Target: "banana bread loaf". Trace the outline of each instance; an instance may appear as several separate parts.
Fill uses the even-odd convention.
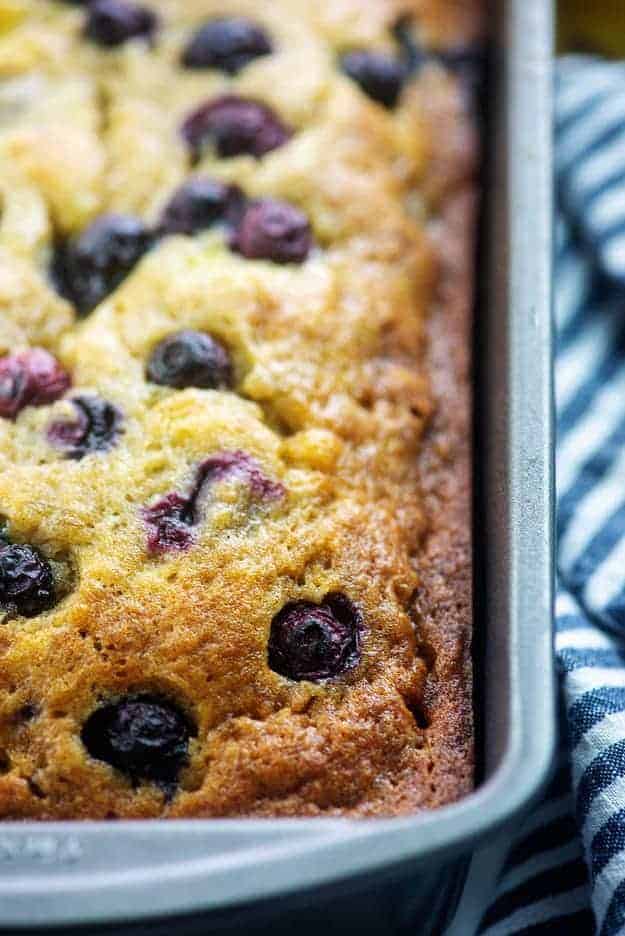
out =
[[[477,0],[140,0],[0,0],[0,815],[8,819],[342,815],[395,815],[447,803],[470,790],[472,779],[469,345],[476,145],[470,102],[472,57],[480,27]]]

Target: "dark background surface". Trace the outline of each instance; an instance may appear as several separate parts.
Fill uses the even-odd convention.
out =
[[[559,0],[558,7],[559,16],[558,23],[558,51],[596,52],[614,57],[625,57],[625,3],[621,0]]]

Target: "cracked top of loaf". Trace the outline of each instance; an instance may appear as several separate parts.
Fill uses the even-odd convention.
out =
[[[0,814],[6,818],[85,818],[265,815],[392,815],[449,802],[471,786],[468,328],[470,310],[474,136],[468,92],[479,27],[478,4],[456,0],[148,0],[141,6],[122,0],[0,0]]]

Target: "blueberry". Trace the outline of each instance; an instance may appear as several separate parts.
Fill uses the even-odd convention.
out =
[[[166,336],[153,350],[147,366],[147,378],[154,383],[177,388],[195,387],[210,389],[229,386],[231,382],[231,368],[229,355],[225,348],[208,334],[191,330],[183,330]]]
[[[84,31],[85,35],[98,44],[107,47],[114,47],[124,43],[128,40],[140,37],[151,37],[157,25],[157,18],[154,12],[148,8],[134,3],[129,0],[92,0],[87,6],[87,16]]]
[[[436,51],[433,55],[444,65],[452,71],[456,71],[461,72],[465,69],[480,69],[486,66],[487,49],[483,44],[477,42],[469,44],[461,45],[444,48]]]
[[[142,510],[142,516],[148,530],[147,543],[148,552],[155,555],[188,549],[193,544],[193,528],[200,520],[201,514],[197,506],[205,488],[229,477],[239,477],[247,487],[252,497],[263,501],[278,500],[285,495],[284,485],[267,477],[258,464],[250,455],[241,451],[224,451],[209,457],[198,466],[193,484],[187,497],[173,491],[154,504]]]
[[[40,406],[53,402],[62,396],[71,385],[71,378],[53,355],[41,348],[35,348],[0,358],[0,417],[14,419],[25,406]]]
[[[0,546],[0,606],[11,612],[28,617],[32,617],[50,608],[55,600],[55,591],[52,570],[46,559],[31,545],[5,544]]]
[[[244,195],[237,186],[225,184],[209,178],[197,177],[191,179],[178,189],[165,207],[160,220],[159,229],[162,234],[185,234],[190,235],[219,223],[230,225],[235,224],[239,219],[243,210],[244,202]]]
[[[484,116],[479,107],[479,102],[488,68],[488,50],[483,44],[475,43],[469,45],[453,47],[438,51],[436,55],[439,62],[456,76],[461,86],[465,90],[470,107],[475,111],[475,116],[479,122]]]
[[[119,410],[112,404],[96,396],[79,396],[72,399],[72,403],[76,411],[76,420],[57,420],[49,426],[47,435],[51,444],[63,451],[67,458],[78,460],[93,452],[104,451],[113,447],[122,431],[123,418]]]
[[[258,102],[231,95],[226,95],[203,104],[191,113],[183,123],[181,129],[182,136],[190,147],[193,158],[197,161],[210,143],[214,146],[218,155],[224,157],[248,154],[258,158],[284,144],[291,137],[291,132],[268,107]]]
[[[189,68],[215,68],[233,76],[254,59],[271,53],[272,47],[269,38],[260,26],[244,18],[229,18],[227,19],[216,19],[205,24],[197,31],[183,52],[182,61],[183,65]]]
[[[195,514],[194,505],[191,500],[174,492],[166,496],[154,504],[142,510],[142,516],[148,530],[147,547],[150,554],[161,554],[174,551],[185,551],[193,542],[192,527],[195,523]]]
[[[268,645],[268,665],[274,672],[293,680],[319,681],[337,676],[355,667],[359,663],[362,626],[362,615],[347,597],[339,593],[329,593],[319,605],[304,600],[287,604],[272,620]]]
[[[90,755],[94,758],[105,762],[130,776],[133,781],[148,780],[169,788],[175,783],[181,769],[188,762],[188,746],[190,737],[195,734],[195,729],[185,714],[172,701],[146,693],[107,703],[94,710],[83,725],[81,739]]]
[[[223,451],[204,460],[198,468],[196,483],[191,495],[192,503],[196,501],[204,484],[217,482],[228,476],[239,476],[245,483],[254,497],[261,500],[276,500],[282,497],[285,492],[283,485],[268,478],[254,458],[245,452],[238,450],[233,451]]]
[[[416,72],[430,59],[431,53],[425,49],[415,34],[413,19],[409,16],[401,16],[394,26],[392,32],[400,48],[406,71],[406,75]]]
[[[250,203],[243,214],[232,241],[232,247],[248,259],[265,259],[280,263],[300,263],[306,259],[310,250],[312,241],[310,226],[306,216],[288,203],[270,199],[265,199]]]
[[[418,72],[423,65],[429,62],[435,62],[454,74],[466,89],[472,102],[477,100],[488,66],[488,49],[484,43],[477,41],[448,47],[426,48],[420,43],[413,28],[413,20],[409,17],[401,17],[393,28],[394,35],[400,46],[406,68],[406,74]]]
[[[343,71],[358,84],[363,91],[372,99],[390,109],[396,105],[406,76],[406,67],[402,61],[387,54],[364,50],[357,50],[344,55],[341,60]]]
[[[152,235],[142,221],[132,216],[117,214],[107,214],[97,219],[75,239],[57,251],[53,268],[53,276],[60,292],[74,304],[81,315],[88,313],[120,284],[151,245]]]

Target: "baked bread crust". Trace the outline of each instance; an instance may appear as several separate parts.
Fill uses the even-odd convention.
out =
[[[441,53],[473,43],[480,33],[479,4],[448,0],[286,0],[265,5],[249,0],[148,0],[159,19],[157,38],[104,49],[82,36],[85,9],[53,0],[0,0],[0,115],[0,188],[0,356],[43,346],[71,376],[72,390],[44,405],[25,405],[14,418],[0,418],[0,514],[6,518],[6,540],[35,547],[55,575],[56,601],[39,614],[24,616],[7,605],[0,629],[0,816],[9,819],[342,815],[388,816],[439,806],[471,790],[473,767],[471,664],[471,444],[470,343],[475,206],[476,133],[462,79]],[[55,251],[107,211],[133,214],[154,228],[172,194],[191,174],[241,186],[247,197],[290,201],[309,219],[314,245],[303,262],[284,264],[241,256],[222,225],[192,235],[163,236],[87,317],[80,318],[49,277]],[[173,701],[192,724],[187,756],[173,787],[125,772],[88,753],[80,731],[98,705],[142,694]],[[362,618],[359,661],[332,678],[290,679],[270,668],[267,651],[272,620],[293,601],[320,605],[335,592],[347,596]],[[194,166],[178,128],[194,107],[225,93],[255,98],[274,110],[292,134],[283,144],[259,158],[204,153]],[[180,50],[201,22],[234,14],[259,22],[275,43],[274,52],[253,61],[234,76],[180,68]],[[233,386],[171,388],[146,379],[146,363],[160,341],[181,328],[209,333],[229,350]],[[190,547],[181,552],[150,549],[148,511],[165,497],[190,491],[201,465],[226,453],[252,458],[260,495],[248,470],[222,475],[202,497]],[[391,110],[372,100],[336,64],[351,48],[398,54],[392,27],[405,19],[419,48],[430,50]],[[114,405],[122,422],[105,448],[68,458],[51,427],[74,421],[76,397],[95,396]]]

